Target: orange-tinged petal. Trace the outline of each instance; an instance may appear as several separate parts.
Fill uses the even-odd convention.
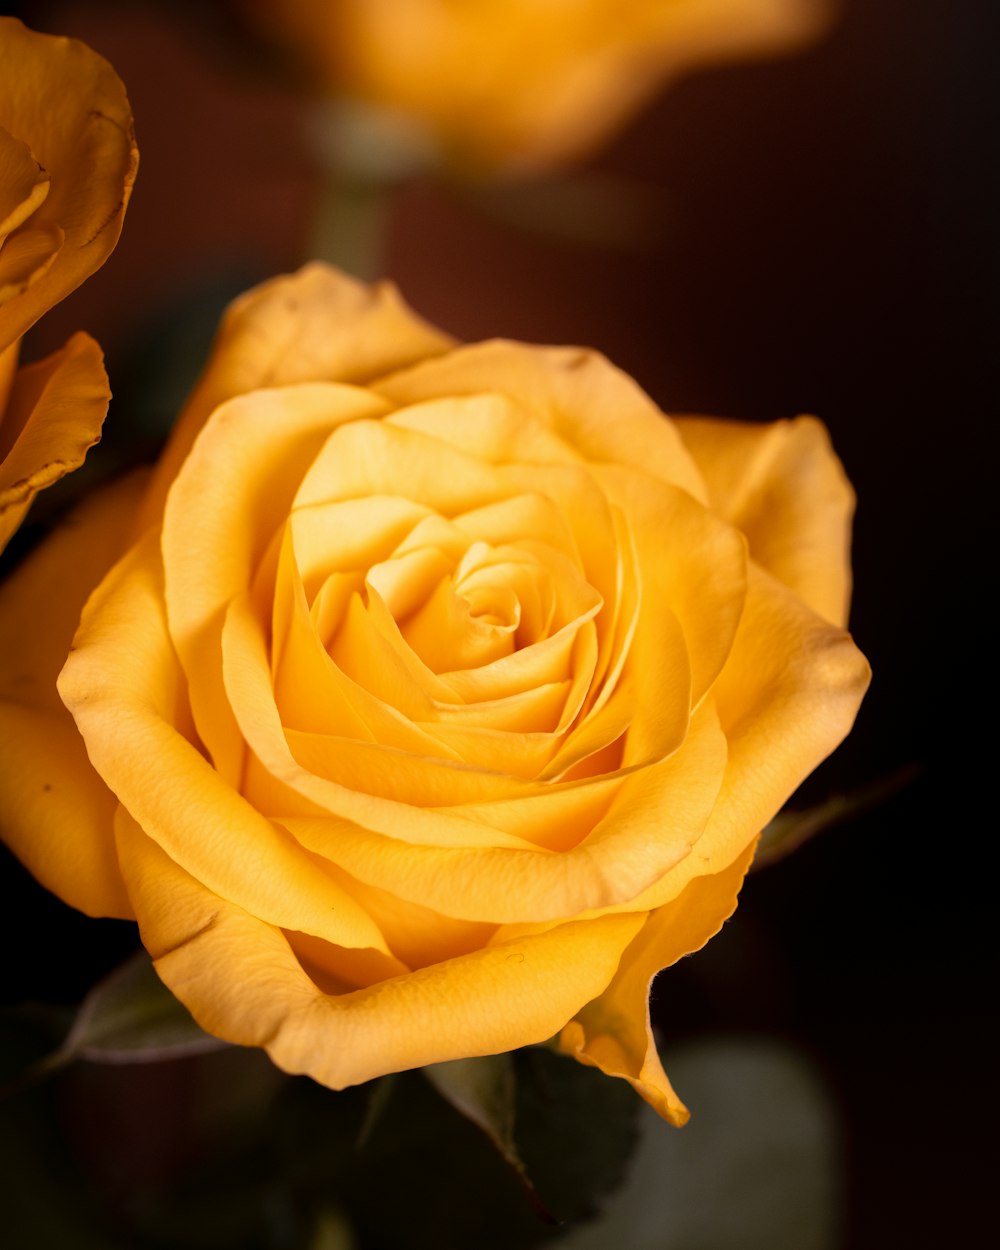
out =
[[[61,349],[44,360],[21,368],[14,378],[0,431],[0,551],[16,528],[38,491],[48,486],[82,463],[87,452],[99,439],[110,396],[101,350],[89,336],[78,332]]]
[[[223,318],[207,367],[178,420],[156,471],[155,483],[143,515],[144,524],[156,519],[167,492],[205,421],[222,402],[257,389],[306,382],[340,382],[362,385],[374,378],[448,349],[452,340],[417,316],[402,300],[390,282],[367,286],[321,262],[313,262],[292,275],[280,277],[256,287],[232,303]]]
[[[813,609],[837,625],[846,626],[851,588],[850,537],[855,495],[821,423],[809,416],[762,425],[701,418],[681,418],[676,424],[705,479],[713,509],[747,536],[752,557],[777,579],[798,593]]]
[[[613,980],[597,999],[587,1004],[560,1033],[559,1048],[583,1062],[597,1067],[607,1075],[626,1079],[663,1118],[675,1125],[683,1125],[690,1115],[672,1088],[660,1062],[650,1024],[648,1001],[651,984],[657,972],[702,947],[722,926],[735,909],[738,891],[752,856],[752,845],[725,871],[693,879],[676,899],[652,912],[624,954]]]
[[[6,348],[0,350],[0,437],[4,437],[3,432],[4,412],[18,364],[20,348],[20,339]]]
[[[64,238],[57,254],[45,271],[0,302],[0,347],[6,346],[25,332],[44,312],[66,296],[103,264],[117,242],[137,169],[138,155],[132,132],[132,116],[123,85],[108,63],[79,41],[31,32],[14,18],[0,17],[0,126],[29,149],[32,157],[50,175],[50,189],[7,243],[15,241],[21,229],[60,231]]]
[[[84,744],[56,689],[56,679],[71,644],[83,604],[91,590],[119,554],[130,519],[138,505],[148,475],[139,472],[88,498],[0,587],[0,811],[0,828],[5,842],[41,882],[73,906],[94,916],[133,917],[118,868],[111,825],[116,801],[88,761]]]
[[[49,271],[57,259],[64,242],[64,234],[60,227],[53,223],[42,224],[21,229],[5,241],[0,252],[0,306],[27,290]]]
[[[4,243],[8,235],[23,224],[44,200],[50,189],[50,177],[32,154],[28,145],[17,139],[0,126],[0,247]]]
[[[142,936],[161,977],[207,1031],[235,1043],[264,1047],[278,1066],[291,1073],[304,1073],[332,1088],[342,1088],[383,1074],[450,1059],[501,1052],[545,1040],[610,982],[622,953],[642,924],[642,916],[616,916],[584,925],[569,923],[538,936],[479,950],[350,993],[324,994],[305,972],[280,930],[207,890],[132,824],[121,830],[119,852],[131,894],[135,898]]]

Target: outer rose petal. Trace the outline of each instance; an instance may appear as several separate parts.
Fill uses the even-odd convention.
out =
[[[14,18],[0,17],[0,126],[26,145],[51,178],[50,191],[20,230],[59,229],[63,235],[61,246],[47,270],[0,305],[0,349],[23,334],[45,311],[66,296],[103,264],[117,242],[139,162],[125,88],[108,63],[79,41],[31,32]]]
[[[567,923],[543,934],[472,952],[341,996],[323,993],[302,970],[282,932],[204,888],[158,848],[123,811],[118,820],[119,854],[140,921],[141,935],[163,980],[209,1032],[237,1043],[264,1047],[278,1066],[292,1073],[304,1072],[331,1088],[342,1088],[382,1074],[450,1059],[497,1053],[545,1040],[610,982],[624,949],[642,925],[642,915],[611,916],[597,922]]]
[[[211,765],[186,734],[183,677],[166,628],[157,531],[151,531],[110,572],[90,598],[59,681],[59,691],[81,729],[92,763],[122,804],[171,857],[197,875],[214,894],[248,908],[267,923],[312,934],[334,944],[389,955],[377,926],[322,862],[301,852],[282,831],[258,812]],[[131,641],[126,650],[120,643],[124,635]]]
[[[632,903],[653,909],[677,897],[693,878],[727,869],[812,770],[836,748],[851,728],[871,676],[871,668],[848,634],[815,615],[799,598],[751,562],[747,604],[730,658],[714,689],[714,701],[730,748],[726,774],[707,827],[691,855]]]
[[[0,811],[4,840],[37,878],[67,902],[90,915],[135,918],[118,870],[111,823],[116,801],[88,760],[82,738],[56,691],[56,677],[70,647],[82,606],[92,587],[118,556],[147,477],[141,472],[121,480],[85,502],[0,588]]]
[[[313,262],[292,275],[283,276],[256,287],[232,303],[222,321],[208,364],[178,421],[156,470],[153,488],[142,515],[143,525],[157,520],[167,490],[210,414],[224,401],[253,390],[302,382],[343,382],[357,385],[447,350],[453,340],[428,324],[405,305],[392,283],[367,286],[321,262]]]
[[[677,428],[704,477],[713,509],[747,536],[752,557],[824,617],[838,625],[846,626],[851,589],[850,536],[855,496],[822,424],[811,416],[764,425],[688,417],[676,419]]]
[[[15,376],[0,428],[0,551],[18,526],[37,493],[83,463],[87,450],[99,440],[110,396],[101,350],[91,337],[78,332],[59,351],[42,361],[23,368]]]
[[[702,502],[706,498],[704,485],[690,455],[669,420],[634,381],[597,352],[576,348],[545,348],[500,340],[464,346],[378,382],[375,388],[398,404],[411,404],[452,395],[472,395],[501,390],[527,408],[535,419],[545,421],[578,456],[590,461],[632,465],[684,489]]]
[[[645,924],[625,952],[616,975],[601,996],[586,1005],[560,1033],[559,1047],[579,1060],[597,1067],[608,1075],[625,1078],[661,1116],[677,1126],[685,1123],[690,1115],[673,1090],[660,1063],[650,1025],[648,1002],[650,986],[657,972],[705,945],[735,909],[738,891],[753,855],[756,839],[728,869],[713,875],[695,878],[676,899],[649,914]]]

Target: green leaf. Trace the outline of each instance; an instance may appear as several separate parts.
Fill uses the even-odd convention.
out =
[[[513,1138],[515,1085],[513,1065],[509,1053],[485,1057],[451,1061],[428,1066],[423,1069],[424,1075],[448,1102],[485,1132],[504,1157],[517,1168],[522,1167]]]
[[[636,1120],[642,1101],[625,1081],[608,1078],[604,1073],[546,1047],[535,1047],[516,1052],[518,1141],[525,1164],[542,1197],[558,1218],[569,1225],[591,1219],[606,1197],[622,1183],[636,1142]]]
[[[512,1055],[504,1054],[452,1061],[428,1066],[423,1069],[425,1077],[452,1106],[484,1132],[524,1187],[539,1214],[549,1222],[556,1223],[539,1199],[518,1151],[514,1138],[516,1084]]]
[[[204,1032],[186,1009],[160,980],[147,953],[139,951],[91,990],[82,1003],[68,1035],[54,1060],[65,1062],[78,1058],[105,1063],[133,1063],[152,1062],[203,1053],[221,1048],[227,1044]]]

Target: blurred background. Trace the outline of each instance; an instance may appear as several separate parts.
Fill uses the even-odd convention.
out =
[[[911,770],[907,785],[748,880],[737,915],[708,949],[659,978],[654,999],[668,1072],[672,1051],[705,1036],[779,1040],[805,1061],[830,1112],[835,1142],[838,1250],[974,1245],[995,1220],[991,1097],[996,1098],[996,967],[987,848],[996,833],[988,681],[994,674],[995,620],[986,595],[996,549],[995,369],[998,208],[989,133],[992,0],[847,0],[827,39],[780,59],[701,70],[672,85],[610,145],[556,189],[530,185],[493,192],[423,176],[405,181],[390,205],[381,270],[425,317],[464,339],[499,336],[597,347],[637,379],[665,410],[764,420],[810,411],[822,417],[857,489],[853,631],[876,674],[854,733],[795,800],[804,805]],[[115,397],[105,440],[114,449],[116,425],[140,424],[151,445],[178,406],[225,301],[250,284],[304,261],[322,182],[307,136],[305,99],[290,81],[262,70],[262,54],[224,4],[68,1],[5,7],[37,29],[79,36],[110,60],[126,83],[135,113],[142,165],[119,247],[104,268],[32,331],[23,358],[33,359],[84,327],[103,344]],[[46,894],[5,853],[0,914],[7,957],[1,998],[73,1003],[135,943],[130,926],[85,920]]]

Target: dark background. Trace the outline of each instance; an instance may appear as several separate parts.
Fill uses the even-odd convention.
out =
[[[842,1116],[848,1172],[843,1250],[975,1245],[995,1222],[994,1157],[996,958],[991,936],[994,751],[995,620],[985,590],[995,564],[996,453],[991,354],[996,340],[996,200],[988,129],[992,0],[847,0],[841,22],[824,43],[790,58],[703,72],[672,87],[587,172],[631,187],[646,224],[641,243],[586,245],[509,224],[463,190],[424,182],[410,184],[396,200],[385,267],[420,313],[466,339],[495,335],[597,346],[636,377],[664,408],[765,420],[809,410],[823,417],[858,492],[852,629],[876,674],[853,736],[805,787],[804,803],[917,766],[917,777],[888,800],[749,879],[737,917],[707,951],[659,980],[656,1003],[669,1041],[718,1030],[781,1034],[807,1050],[822,1071]],[[316,180],[301,133],[302,104],[289,86],[256,78],[222,18],[197,21],[194,8],[89,2],[6,6],[38,28],[81,36],[116,65],[132,98],[143,163],[120,246],[101,272],[47,317],[29,345],[28,359],[84,326],[105,345],[119,422],[166,309],[188,311],[189,343],[164,338],[182,385],[192,342],[205,345],[211,302],[302,261]],[[5,856],[0,911],[7,962],[3,997],[75,1001],[133,940],[122,925],[81,919],[45,894]]]

